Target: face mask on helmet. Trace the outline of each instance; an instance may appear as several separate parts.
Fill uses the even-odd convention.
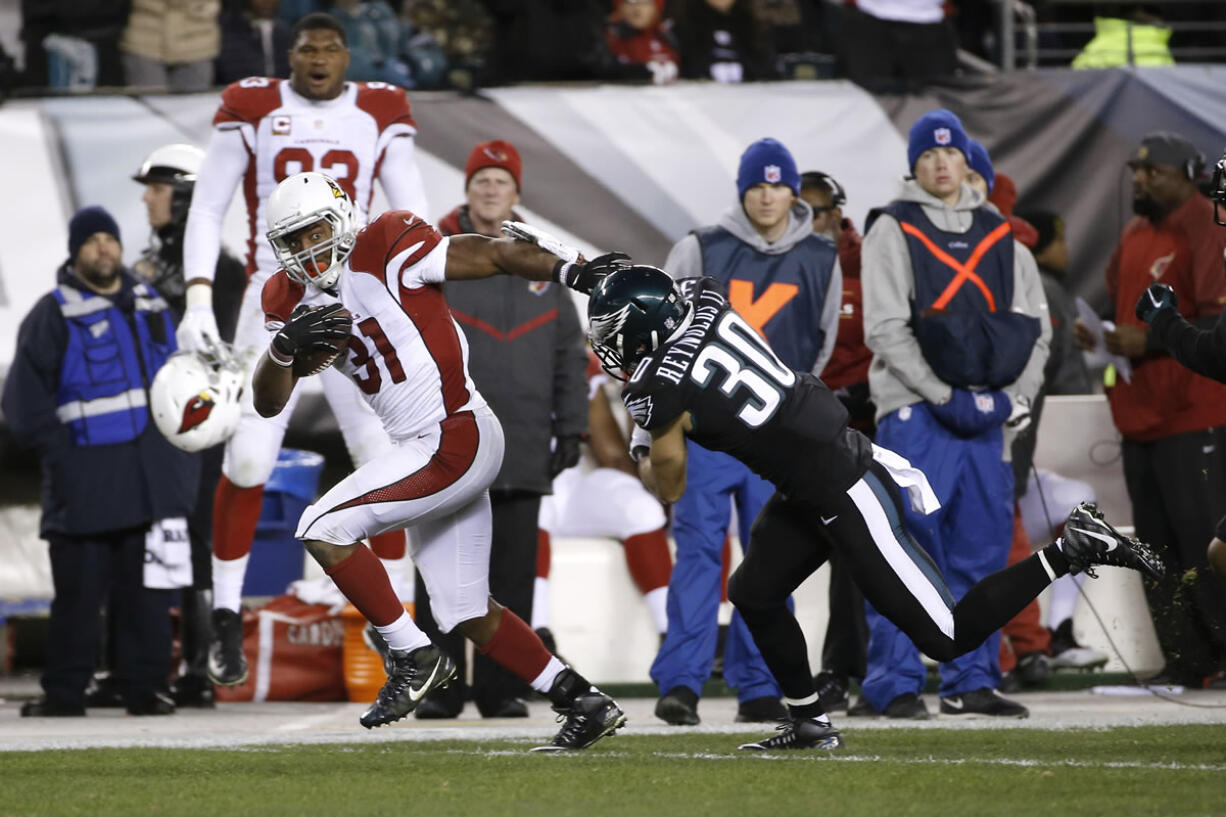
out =
[[[241,415],[241,397],[245,379],[243,368],[227,349],[222,349],[216,356],[208,357],[196,351],[183,351],[173,354],[156,374],[150,393],[151,410],[156,426],[171,444],[182,450],[192,452],[199,451],[225,441],[234,432]]]
[[[643,265],[636,265],[610,274],[599,283],[589,298],[589,336],[594,352],[609,375],[625,381],[642,359],[651,354],[684,326],[688,315],[688,308],[671,278],[660,269]]]
[[[266,235],[282,267],[294,279],[321,289],[328,289],[334,286],[356,241],[356,221],[351,200],[335,181],[326,175],[312,172],[296,174],[282,181],[269,198],[266,207],[266,217],[269,228]],[[295,249],[292,241],[300,231],[319,222],[325,222],[331,229],[331,237],[311,246]]]

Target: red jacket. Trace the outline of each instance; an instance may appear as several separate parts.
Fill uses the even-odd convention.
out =
[[[1223,273],[1223,254],[1226,249],[1226,232],[1213,224],[1213,207],[1209,199],[1196,195],[1158,224],[1137,216],[1127,224],[1106,271],[1107,290],[1114,301],[1118,325],[1143,325],[1134,312],[1136,302],[1151,282],[1162,281],[1175,289],[1180,313],[1189,320],[1218,314],[1226,302],[1226,277]],[[1226,425],[1226,386],[1193,373],[1164,353],[1152,353],[1133,360],[1133,374],[1130,384],[1121,379],[1107,392],[1115,423],[1124,439],[1143,442]]]
[[[838,245],[838,253],[843,279],[843,289],[837,337],[831,357],[821,375],[821,379],[832,391],[857,383],[866,383],[872,355],[864,340],[862,309],[862,292],[860,276],[860,258],[862,237],[858,233],[850,219],[844,219]]]

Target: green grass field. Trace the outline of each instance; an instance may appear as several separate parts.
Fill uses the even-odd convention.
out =
[[[527,754],[530,742],[500,740],[250,747],[232,751],[212,749],[100,749],[0,753],[0,815],[207,815],[221,817],[256,815],[392,815],[439,817],[443,815],[662,815],[671,816],[825,814],[852,817],[1023,815],[1162,815],[1226,815],[1226,726],[1166,726],[1094,730],[852,730],[846,734],[847,746],[835,753],[797,752],[762,755],[735,751],[742,736],[709,734],[617,736],[581,753],[562,755]]]

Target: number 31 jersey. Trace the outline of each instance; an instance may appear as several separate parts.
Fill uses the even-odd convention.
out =
[[[275,270],[278,265],[266,239],[265,203],[279,182],[299,172],[318,171],[335,178],[363,213],[368,213],[373,193],[373,182],[388,144],[395,138],[415,135],[416,129],[405,90],[383,82],[348,82],[337,98],[323,101],[308,100],[293,92],[288,81],[253,76],[230,85],[224,91],[212,124],[219,130],[239,129],[249,158],[241,183],[248,214],[248,272]]]
[[[468,348],[464,333],[453,319],[442,293],[448,242],[432,225],[406,210],[385,212],[357,234],[355,245],[338,280],[339,298],[354,320],[347,347],[336,365],[352,379],[381,420],[391,440],[408,440],[453,414],[486,406],[468,372]],[[267,328],[274,332],[289,319],[297,305],[335,302],[335,298],[293,280],[282,269],[268,280],[261,293]]]
[[[705,278],[682,281],[682,293],[689,302],[693,318],[679,337],[640,362],[623,391],[623,401],[637,423],[648,431],[665,427],[683,412],[690,412],[693,428],[686,436],[707,449],[729,453],[789,496],[819,496],[843,492],[861,477],[872,457],[871,442],[847,426],[848,415],[842,404],[822,382],[808,373],[798,373],[784,366],[761,336],[731,308],[717,280]]]

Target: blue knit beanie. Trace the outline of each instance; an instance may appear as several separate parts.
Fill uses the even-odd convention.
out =
[[[742,201],[748,189],[760,183],[782,184],[791,188],[797,196],[800,192],[801,179],[792,155],[784,145],[772,138],[763,138],[752,143],[741,156],[737,177],[737,186],[739,197]]]
[[[99,206],[91,206],[83,208],[75,213],[69,223],[68,251],[70,260],[75,260],[82,246],[96,233],[101,232],[108,233],[115,237],[116,241],[120,241],[120,228],[114,218],[103,208]]]
[[[946,109],[936,109],[925,114],[915,122],[909,133],[908,154],[909,169],[913,172],[919,156],[927,150],[938,147],[955,147],[970,161],[968,145],[969,140],[959,118],[952,112]]]
[[[994,189],[995,173],[988,151],[981,143],[975,140],[968,140],[969,146],[968,164],[972,169],[985,179],[990,194]]]

